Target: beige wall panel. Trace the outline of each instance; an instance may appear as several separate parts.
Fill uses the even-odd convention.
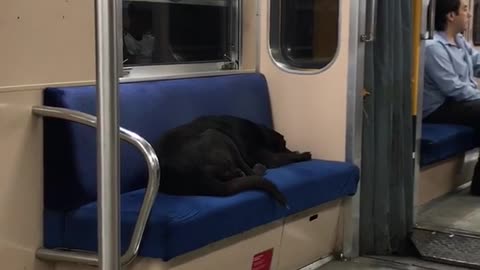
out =
[[[243,31],[242,53],[243,69],[255,69],[257,56],[256,52],[257,42],[257,31],[258,27],[257,24],[258,22],[256,14],[257,10],[256,0],[248,0],[243,2],[243,19],[242,23]]]
[[[3,0],[0,12],[0,35],[2,39],[0,47],[0,58],[3,63],[0,67],[0,87],[5,86],[39,84],[58,82],[63,82],[93,80],[95,75],[94,6],[94,0],[51,0],[47,1],[29,0]]]
[[[320,158],[344,161],[345,157],[346,133],[346,121],[348,57],[350,1],[340,1],[340,11],[341,21],[339,26],[340,34],[338,56],[329,68],[317,74],[301,75],[285,72],[275,65],[269,54],[268,33],[268,20],[267,16],[268,10],[267,1],[261,1],[261,22],[260,71],[266,75],[269,84],[275,128],[285,134],[288,145],[295,150],[312,151],[315,158]]]
[[[465,159],[463,155],[441,162],[425,168],[421,170],[419,184],[418,186],[419,192],[417,192],[417,201],[416,205],[419,206],[429,202],[434,199],[446,194],[454,190],[458,187],[468,182],[472,177],[477,155],[473,152],[470,157]]]
[[[35,260],[35,251],[41,244],[42,240],[43,182],[42,131],[41,120],[31,115],[31,106],[41,104],[41,91],[31,91],[0,93],[0,147],[2,154],[0,158],[0,259],[2,263],[2,269],[41,270],[49,269],[48,265]]]
[[[330,255],[335,251],[337,246],[341,241],[338,236],[338,230],[342,231],[340,225],[341,216],[342,212],[341,201],[337,200],[300,214],[288,218],[285,225],[280,256],[279,270],[287,270],[298,269]]]

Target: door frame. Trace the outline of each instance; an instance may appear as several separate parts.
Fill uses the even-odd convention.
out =
[[[413,10],[414,18],[413,44],[412,79],[412,114],[415,120],[415,134],[413,160],[414,158],[414,186],[412,210],[412,220],[415,228],[417,218],[418,210],[416,206],[418,201],[420,177],[420,163],[421,153],[420,149],[421,145],[422,129],[422,120],[423,116],[422,111],[424,78],[425,52],[425,46],[426,40],[433,38],[429,36],[427,26],[428,7],[430,2],[436,0],[414,0]]]

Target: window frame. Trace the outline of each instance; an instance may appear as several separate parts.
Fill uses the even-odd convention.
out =
[[[268,28],[267,39],[268,49],[271,61],[280,69],[286,72],[296,74],[317,74],[329,69],[336,61],[340,53],[342,28],[342,0],[335,0],[338,2],[337,25],[338,26],[337,33],[337,44],[335,52],[329,63],[320,68],[306,67],[300,67],[290,64],[288,59],[283,56],[281,44],[281,26],[282,22],[281,17],[282,12],[281,8],[283,0],[270,0],[268,4]]]
[[[479,25],[480,26],[480,2],[479,0],[473,0],[472,15],[473,18],[471,22],[471,39],[474,46],[480,46],[480,28],[476,29],[475,25],[477,21]],[[479,30],[478,31],[474,31],[477,30]]]
[[[123,56],[123,12],[122,12],[124,0],[121,0],[118,6],[119,11],[117,20],[118,48],[118,57],[120,80],[122,82],[140,81],[170,78],[200,76],[228,74],[243,72],[242,59],[242,36],[243,0],[202,0],[202,3],[198,0],[128,0],[128,2],[145,2],[162,3],[181,4],[198,5],[221,6],[227,6],[229,1],[232,5],[229,10],[230,14],[230,35],[228,38],[229,43],[234,45],[230,49],[230,60],[222,61],[199,62],[172,64],[162,64],[140,65],[125,66]]]

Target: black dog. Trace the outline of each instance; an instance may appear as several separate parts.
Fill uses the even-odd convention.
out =
[[[267,168],[273,168],[287,164],[311,159],[310,153],[299,153],[288,150],[283,136],[273,130],[244,119],[230,116],[206,116],[198,118],[191,122],[168,131],[154,147],[160,160],[161,166],[161,191],[171,194],[184,195],[202,195],[225,196],[231,195],[248,190],[261,190],[267,192],[283,205],[287,205],[286,199],[273,183],[263,178]]]
[[[192,122],[192,125],[198,126],[199,128],[206,127],[220,131],[231,138],[238,148],[242,156],[247,164],[252,167],[256,164],[262,164],[269,168],[274,168],[296,162],[311,160],[311,155],[309,152],[301,153],[291,151],[286,147],[286,143],[284,136],[272,129],[245,119],[232,116],[222,115],[224,116],[205,116],[198,118]]]

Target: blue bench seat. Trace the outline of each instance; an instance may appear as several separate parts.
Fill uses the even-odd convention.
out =
[[[321,204],[355,194],[359,178],[359,169],[350,163],[319,160],[312,160],[268,170],[266,177],[274,182],[289,200],[290,209],[282,208],[269,196],[262,192],[252,191],[227,197],[173,196],[160,193],[157,197],[146,228],[138,256],[158,258],[166,261],[214,242]],[[165,131],[202,115],[227,114],[241,117],[272,127],[272,119],[267,84],[263,74],[243,74],[237,75],[121,84],[119,91],[120,99],[120,125],[138,134],[151,143],[155,142]],[[97,251],[97,227],[95,130],[69,121],[47,118],[44,122],[44,169],[45,179],[44,246],[48,248],[63,248]],[[127,248],[144,197],[146,184],[146,166],[140,153],[126,142],[121,143],[121,224],[122,250]],[[49,88],[44,91],[44,105],[73,109],[95,115],[95,87],[70,87],[66,88]]]
[[[422,128],[421,151],[421,166],[427,166],[466,152],[479,146],[478,139],[477,141],[475,132],[472,128],[460,125],[440,124],[423,123]]]

